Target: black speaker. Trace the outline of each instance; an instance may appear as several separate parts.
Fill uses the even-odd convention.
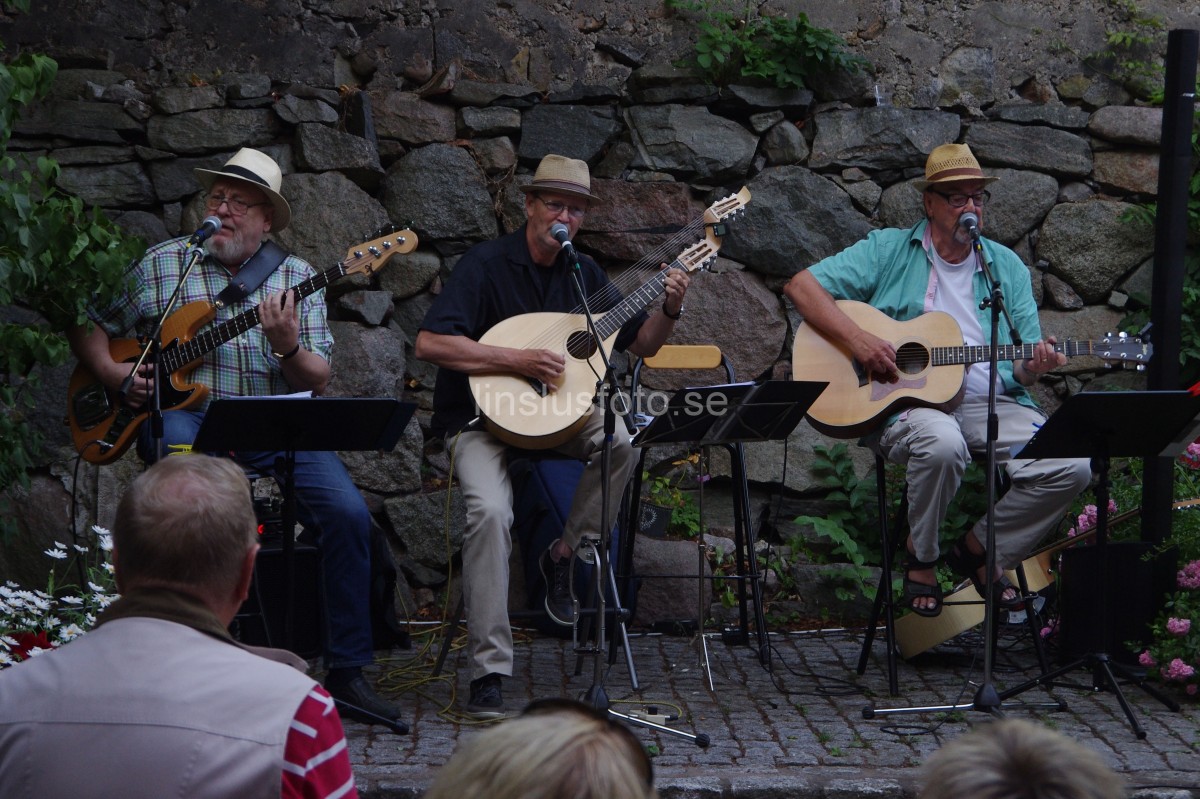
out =
[[[1068,662],[1089,654],[1105,652],[1114,662],[1137,666],[1137,656],[1150,638],[1150,625],[1165,600],[1163,592],[1155,587],[1173,584],[1163,575],[1172,576],[1176,568],[1176,553],[1174,549],[1153,556],[1154,545],[1148,542],[1117,542],[1107,544],[1106,575],[1100,575],[1099,552],[1097,546],[1077,546],[1063,551],[1061,563],[1060,634],[1060,656]],[[1101,614],[1099,604],[1102,586],[1107,615],[1107,636],[1101,636]]]
[[[298,542],[293,551],[292,641],[290,646],[284,646],[285,604],[285,566],[281,542],[277,539],[264,541],[256,558],[255,571],[249,594],[230,626],[232,636],[246,645],[286,648],[307,660],[321,654],[322,598],[318,551],[314,545]]]

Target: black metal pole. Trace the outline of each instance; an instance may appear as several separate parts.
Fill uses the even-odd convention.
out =
[[[1184,280],[1189,184],[1192,172],[1191,133],[1193,128],[1199,30],[1172,30],[1168,36],[1155,237],[1155,249],[1151,301],[1151,334],[1156,352],[1148,367],[1147,388],[1151,390],[1174,390],[1179,388],[1182,314],[1182,292]],[[1173,493],[1173,465],[1170,458],[1146,458],[1144,467],[1142,507],[1142,539],[1158,543],[1170,534]]]

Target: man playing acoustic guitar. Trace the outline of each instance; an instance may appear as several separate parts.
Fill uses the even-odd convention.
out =
[[[480,413],[469,387],[469,376],[489,374],[521,375],[527,391],[530,381],[560,396],[574,390],[561,386],[569,354],[554,347],[558,340],[534,331],[532,347],[513,340],[490,345],[479,341],[493,326],[518,315],[551,312],[569,313],[581,306],[572,273],[578,273],[591,309],[597,315],[612,308],[622,298],[594,260],[580,253],[578,271],[554,232],[574,238],[592,201],[590,174],[586,162],[547,154],[530,182],[522,187],[527,223],[517,231],[473,247],[455,264],[454,273],[426,315],[415,343],[415,356],[439,366],[434,397],[433,431],[446,437],[468,512],[462,554],[472,679],[466,712],[477,719],[504,717],[501,676],[512,676],[513,648],[507,605],[513,493],[507,471],[507,445],[495,430],[467,428]],[[587,462],[563,534],[541,557],[547,584],[546,609],[553,621],[570,626],[575,618],[569,583],[570,557],[585,533],[599,534],[603,511],[600,455],[603,443],[603,413],[596,412],[580,419],[582,427],[568,429],[570,437],[549,447]],[[653,355],[667,339],[680,315],[689,279],[685,269],[671,269],[663,280],[665,299],[648,313],[641,311],[628,320],[615,336],[615,348],[643,356]],[[613,443],[606,519],[615,523],[624,488],[637,462],[628,436],[616,435]],[[574,391],[594,394],[596,376]],[[571,363],[586,363],[571,355]]]
[[[316,532],[321,556],[326,613],[324,640],[327,690],[333,697],[387,719],[399,720],[400,708],[378,696],[363,677],[362,667],[374,661],[369,607],[370,560],[369,553],[370,516],[364,500],[334,452],[297,452],[294,471],[297,517],[306,528]],[[209,387],[211,398],[273,395],[305,391],[321,394],[330,379],[330,356],[333,340],[327,320],[323,290],[297,301],[297,292],[287,290],[313,277],[315,271],[305,260],[276,250],[282,259],[246,296],[217,308],[217,324],[257,306],[260,324],[217,347],[195,368],[194,380]],[[222,222],[181,289],[179,303],[211,302],[239,276],[244,283],[260,250],[268,248],[267,233],[284,229],[290,221],[290,207],[279,191],[283,175],[274,160],[257,150],[242,148],[218,170],[195,169],[197,179],[206,189],[206,210]],[[150,333],[165,308],[194,249],[187,238],[175,238],[152,247],[131,267],[129,287],[109,308],[91,309],[92,324],[68,331],[68,339],[81,364],[113,393],[124,383],[132,364],[113,360],[109,344],[115,337]],[[204,418],[204,403],[197,407],[163,412],[163,450],[192,443]],[[130,407],[142,407],[150,397],[152,368],[144,365],[129,386],[124,400]],[[236,460],[265,473],[273,473],[277,452],[237,452]],[[159,451],[148,423],[141,426],[138,451],[143,460],[153,463]]]
[[[885,395],[913,370],[892,342],[864,328],[841,309],[835,299],[865,302],[895,320],[911,320],[931,310],[948,313],[962,330],[957,346],[989,346],[991,341],[992,310],[980,306],[992,291],[975,258],[972,224],[980,230],[989,182],[967,145],[947,144],[935,148],[927,159],[924,179],[914,183],[922,193],[925,218],[911,228],[874,230],[866,239],[796,274],[784,288],[805,322],[852,356],[874,392]],[[972,453],[985,452],[989,383],[996,380],[998,427],[997,453],[1004,457],[1009,448],[1026,442],[1045,418],[1027,389],[1042,375],[1067,361],[1052,339],[1043,340],[1028,269],[1013,251],[991,240],[981,239],[981,250],[1002,290],[1006,305],[1028,356],[1016,361],[1000,360],[994,377],[985,361],[967,369],[962,402],[940,407],[911,407],[885,421],[878,444],[888,460],[906,465],[909,533],[902,603],[922,616],[939,615],[943,597],[934,572],[939,556],[939,530]],[[947,553],[947,564],[974,583],[982,597],[990,590],[1001,609],[1017,607],[1022,597],[998,570],[1015,567],[1090,481],[1088,460],[1005,460],[1011,488],[994,506],[997,574],[985,573],[986,518],[979,520]],[[998,342],[1013,344],[1008,325],[1001,323]]]

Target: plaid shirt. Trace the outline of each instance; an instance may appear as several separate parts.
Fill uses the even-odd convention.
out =
[[[186,238],[176,238],[151,247],[130,269],[130,283],[124,295],[106,309],[91,309],[91,318],[113,338],[149,335],[174,291],[187,262]],[[291,392],[261,326],[256,326],[211,350],[191,374],[191,380],[210,387],[209,400],[234,397],[285,394]],[[206,252],[191,272],[162,334],[165,342],[187,333],[183,320],[175,321],[183,304],[198,302],[209,304],[229,284],[229,271]],[[244,300],[216,311],[215,319],[202,329],[220,324],[253,308],[272,294],[295,286],[317,274],[311,265],[291,254]],[[322,288],[301,301],[299,341],[303,347],[329,361],[334,340],[326,318],[325,292]]]

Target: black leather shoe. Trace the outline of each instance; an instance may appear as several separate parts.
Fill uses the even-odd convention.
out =
[[[384,724],[401,734],[409,732],[408,725],[401,720],[401,712],[399,706],[379,696],[364,677],[360,675],[343,684],[325,687],[335,700],[339,712],[342,717],[370,724]]]

